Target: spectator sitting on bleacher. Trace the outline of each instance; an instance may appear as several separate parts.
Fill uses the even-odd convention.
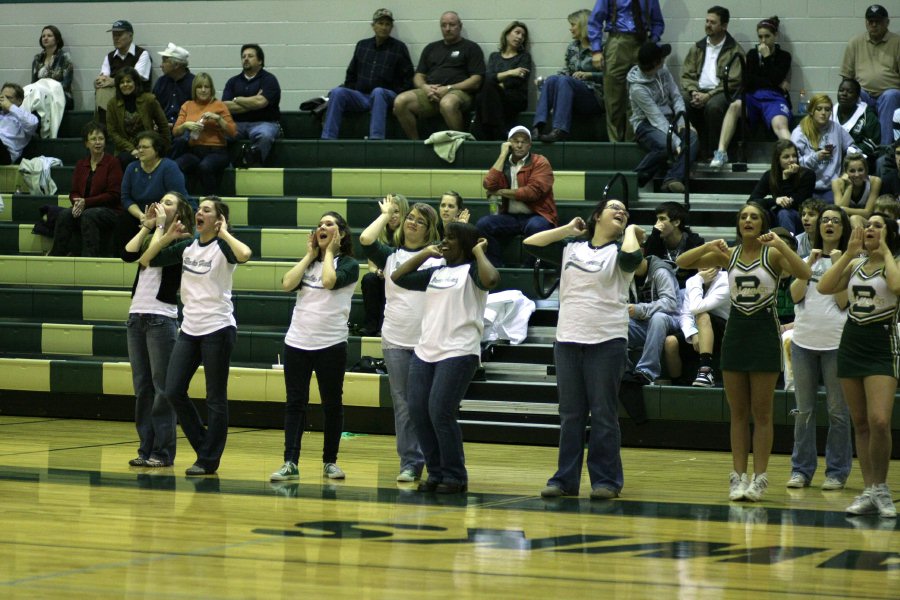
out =
[[[151,78],[152,58],[149,52],[133,43],[133,26],[127,20],[116,20],[108,32],[112,32],[112,38],[114,49],[106,55],[100,69],[100,75],[94,79],[95,93],[95,111],[102,118],[108,104],[116,95],[115,90],[118,86],[114,78],[122,68],[127,66],[135,69],[141,79],[135,82],[139,88],[139,93],[145,91],[144,88]]]
[[[321,139],[337,139],[344,112],[370,112],[369,139],[385,140],[387,116],[397,95],[412,86],[413,68],[407,45],[391,36],[394,20],[391,10],[382,8],[375,11],[371,26],[375,36],[361,40],[357,43],[342,86],[332,89],[328,95],[328,104]]]
[[[738,119],[741,115],[742,103],[746,103],[746,110],[749,122],[748,127],[753,128],[762,118],[780,140],[790,139],[790,121],[791,115],[788,77],[791,67],[791,54],[782,49],[776,42],[780,20],[776,15],[762,20],[756,25],[759,44],[747,52],[747,59],[742,99],[735,100],[729,106],[723,120],[717,149],[710,164],[711,168],[720,168],[728,162],[727,150],[735,130]]]
[[[898,222],[900,226],[900,202],[893,196],[889,194],[883,194],[877,198],[875,202],[873,213],[883,213]]]
[[[691,367],[696,362],[696,375],[691,385],[697,387],[711,387],[715,385],[714,365],[719,361],[714,361],[715,348],[721,343],[730,309],[730,294],[727,272],[717,266],[701,270],[687,280],[682,307],[680,331],[666,339],[667,366],[674,381],[680,377],[685,358]]]
[[[565,140],[571,132],[574,113],[585,115],[601,114],[603,110],[602,86],[604,73],[593,65],[591,45],[588,36],[588,19],[591,13],[586,8],[572,13],[568,16],[569,30],[573,41],[567,46],[564,65],[557,75],[550,76],[544,82],[535,112],[532,135],[539,136],[540,141],[547,143]],[[553,123],[550,131],[542,134],[544,127],[547,122]]]
[[[368,263],[368,272],[363,276],[360,285],[362,291],[364,308],[364,318],[360,333],[364,336],[376,336],[380,335],[383,322],[386,301],[385,274],[371,259]],[[394,248],[399,248],[403,239],[403,226],[409,212],[409,204],[407,198],[401,194],[388,194],[384,200],[390,204],[390,217],[382,230],[377,234],[377,241],[387,247]]]
[[[877,115],[873,109],[860,99],[861,89],[860,83],[853,79],[843,79],[837,91],[837,104],[833,110],[833,120],[849,133],[855,144],[867,157],[870,171],[874,171],[879,148],[882,140],[880,126]]]
[[[176,163],[186,175],[199,170],[202,195],[215,195],[223,173],[228,165],[227,138],[233,137],[238,130],[226,105],[215,97],[215,87],[210,74],[202,72],[194,78],[192,88],[192,99],[183,104],[173,130],[173,135],[177,138],[187,134],[189,138],[187,151],[176,158]]]
[[[813,196],[816,184],[814,172],[799,164],[798,147],[790,140],[778,140],[773,147],[770,169],[761,176],[749,198],[761,204],[770,214],[771,221],[795,234],[802,230],[801,218],[798,210],[802,203]]]
[[[173,128],[183,104],[192,98],[192,86],[195,75],[189,70],[189,51],[170,42],[165,50],[158,52],[162,57],[161,67],[162,75],[157,79],[152,92],[161,106],[171,129]]]
[[[241,48],[242,73],[229,79],[224,89],[222,99],[236,123],[239,139],[249,138],[251,145],[244,155],[244,163],[240,166],[249,166],[264,163],[276,138],[280,135],[280,106],[281,89],[277,78],[265,69],[265,54],[258,44],[244,44]]]
[[[457,191],[449,190],[442,194],[439,203],[439,213],[438,230],[439,238],[442,239],[449,223],[454,222],[461,222],[468,223],[470,215],[469,210],[464,207],[464,201],[461,195]]]
[[[450,11],[441,14],[440,23],[443,39],[429,44],[423,50],[413,79],[414,89],[403,92],[395,100],[393,112],[408,138],[414,140],[419,139],[417,119],[441,114],[449,130],[463,131],[465,122],[463,115],[472,105],[474,95],[480,87],[485,72],[484,55],[479,45],[461,37],[462,23],[456,12]]]
[[[817,94],[809,100],[807,113],[796,128],[792,131],[791,140],[796,146],[800,165],[815,172],[815,195],[833,204],[833,192],[831,188],[831,181],[840,176],[842,159],[853,144],[853,139],[842,127],[832,120],[833,103],[827,94]]]
[[[729,91],[733,93],[739,90],[742,83],[742,73],[740,61],[731,62],[735,54],[744,55],[744,50],[727,31],[731,12],[722,6],[713,6],[707,10],[705,25],[706,36],[691,47],[682,65],[681,82],[690,122],[697,130],[700,144],[699,153],[701,160],[706,160],[717,146],[725,114],[730,100],[724,93],[725,67],[731,64],[728,76]]]
[[[674,334],[679,328],[678,284],[675,275],[675,264],[652,255],[646,257],[634,273],[633,286],[630,291],[630,302],[627,307],[629,318],[628,347],[630,352],[641,350],[641,356],[636,365],[629,359],[625,375],[626,379],[642,385],[652,384],[661,375],[661,362],[666,335]]]
[[[882,193],[891,195],[900,200],[900,139],[893,144],[893,158],[895,165],[894,169],[889,170],[885,167],[882,183]]]
[[[21,107],[24,100],[24,89],[16,83],[5,82],[0,90],[0,141],[2,145],[0,149],[0,165],[9,165],[18,162],[21,157],[23,149],[27,146],[37,129],[39,123],[37,117]]]
[[[674,265],[679,254],[705,243],[703,237],[693,232],[688,225],[688,211],[682,203],[668,201],[660,204],[655,208],[656,218],[656,223],[644,246],[644,253],[648,256],[656,256]],[[676,275],[679,289],[684,289],[686,280],[697,272],[696,270],[677,268]]]
[[[831,182],[834,198],[834,204],[843,208],[850,217],[851,227],[864,227],[867,220],[874,210],[875,199],[880,195],[882,184],[881,178],[874,175],[869,175],[868,168],[868,162],[863,154],[855,153],[850,153],[845,158],[842,164],[842,175]]]
[[[35,83],[40,79],[49,78],[57,81],[61,84],[65,98],[65,110],[71,110],[75,107],[72,91],[72,83],[74,72],[74,65],[68,50],[64,50],[64,41],[60,31],[55,25],[49,25],[43,28],[39,41],[42,51],[34,56],[32,67],[31,83]]]
[[[638,184],[641,188],[650,181],[665,167],[668,155],[667,136],[671,122],[678,113],[685,110],[684,101],[672,75],[665,65],[665,58],[672,52],[669,44],[658,45],[652,42],[645,42],[638,52],[638,64],[633,67],[627,77],[632,112],[631,121],[637,145],[647,153],[634,169],[638,176]],[[697,133],[690,128],[689,158],[683,151],[684,124],[679,120],[679,134],[672,139],[675,155],[674,162],[665,175],[662,190],[666,192],[683,193],[685,189],[682,180],[690,167],[696,160],[698,150]]]
[[[77,256],[92,257],[101,256],[101,235],[111,233],[116,227],[122,212],[120,197],[123,174],[118,159],[105,152],[106,138],[102,125],[96,122],[88,122],[82,130],[82,138],[90,156],[76,162],[69,198],[72,206],[61,211],[57,217],[52,247],[49,256]]]
[[[530,75],[534,68],[532,58],[528,50],[529,36],[527,25],[519,21],[513,21],[501,32],[499,51],[491,53],[488,60],[484,82],[475,100],[476,108],[476,115],[473,133],[481,140],[502,140],[508,130],[514,126],[518,115],[527,108]]]
[[[826,204],[825,202],[818,198],[809,198],[800,205],[800,215],[803,231],[796,235],[796,239],[798,247],[797,250],[798,255],[805,259],[810,253],[813,240],[818,223],[819,215]]]
[[[892,121],[894,113],[900,106],[900,40],[900,36],[888,30],[889,20],[887,11],[882,5],[874,4],[867,8],[865,15],[867,32],[856,36],[849,41],[845,51],[840,72],[841,77],[857,80],[865,92],[861,97],[868,105],[876,109],[880,125],[882,143],[888,143],[894,136]]]
[[[109,135],[115,146],[116,153],[124,172],[128,165],[138,157],[137,142],[137,135],[144,131],[157,131],[164,141],[167,152],[170,145],[172,135],[161,106],[153,94],[142,91],[141,82],[138,73],[132,67],[124,67],[116,74],[116,97],[110,100],[107,106],[106,122]]]
[[[498,214],[487,215],[479,219],[476,226],[488,242],[485,254],[495,267],[503,266],[502,244],[517,235],[529,236],[552,229],[557,223],[557,211],[553,193],[554,171],[545,156],[531,153],[532,141],[530,133],[525,126],[516,126],[510,130],[507,142],[502,143],[498,157],[484,178],[483,185],[488,194],[500,196],[501,200]]]

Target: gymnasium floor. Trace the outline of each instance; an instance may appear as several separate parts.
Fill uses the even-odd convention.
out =
[[[626,485],[620,500],[591,503],[584,483],[581,498],[544,501],[537,495],[555,466],[555,449],[508,445],[466,444],[471,490],[466,496],[443,497],[417,494],[413,484],[397,484],[393,437],[372,436],[345,437],[339,463],[348,475],[342,484],[321,479],[321,434],[305,434],[300,483],[270,484],[267,476],[281,465],[282,433],[275,430],[232,429],[218,476],[190,479],[182,474],[194,456],[183,437],[175,468],[151,471],[126,465],[136,454],[136,435],[130,423],[0,416],[0,598],[98,598],[132,596],[154,598],[510,598],[880,598],[900,598],[900,525],[877,517],[847,518],[842,511],[860,489],[859,470],[854,470],[847,490],[825,493],[817,487],[787,491],[788,456],[775,456],[769,469],[771,486],[763,503],[728,503],[726,487],[731,458],[725,453],[625,449]],[[893,464],[890,483],[900,491],[900,465]]]

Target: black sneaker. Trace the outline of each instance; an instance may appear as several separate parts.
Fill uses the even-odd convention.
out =
[[[714,376],[711,367],[701,367],[698,372],[692,384],[695,387],[713,387],[715,384]]]

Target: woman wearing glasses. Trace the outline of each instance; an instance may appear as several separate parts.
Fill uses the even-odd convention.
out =
[[[780,279],[786,274],[803,279],[811,278],[810,268],[779,236],[769,231],[768,212],[760,205],[750,200],[738,213],[736,232],[739,243],[731,248],[721,239],[708,242],[679,256],[677,261],[678,267],[703,269],[717,266],[727,269],[731,294],[731,308],[722,342],[721,363],[725,391],[730,410],[730,434],[733,468],[730,478],[729,500],[759,501],[768,487],[767,469],[773,441],[773,404],[775,387],[782,367],[780,327],[776,309],[776,297]],[[747,472],[751,442],[750,419],[752,414],[754,425],[752,434],[753,462],[753,477],[749,477]]]
[[[526,250],[543,260],[563,266],[560,287],[560,306],[554,355],[556,368],[561,427],[557,470],[540,494],[544,497],[578,496],[581,481],[586,425],[591,424],[591,433],[588,445],[587,466],[591,484],[591,498],[600,500],[618,497],[624,482],[620,452],[620,434],[617,411],[619,386],[625,369],[629,318],[626,299],[633,274],[643,259],[640,247],[644,232],[635,225],[627,225],[629,214],[621,200],[608,199],[600,202],[587,222],[577,217],[565,225],[529,236],[524,241]]]
[[[857,452],[865,486],[864,491],[844,510],[850,515],[877,514],[884,518],[896,518],[897,513],[886,482],[891,451],[891,418],[900,367],[898,331],[898,295],[900,291],[900,270],[896,256],[900,248],[897,222],[882,213],[874,213],[868,219],[864,228],[853,229],[845,252],[822,277],[817,287],[821,294],[836,294],[847,291],[849,301],[849,315],[841,337],[837,358],[838,375],[854,426]],[[866,256],[857,258],[863,251]]]
[[[839,207],[829,206],[820,211],[813,237],[812,249],[806,260],[812,272],[810,279],[795,278],[790,287],[795,313],[791,353],[794,376],[794,391],[797,407],[795,418],[791,476],[787,483],[787,488],[801,488],[809,486],[817,469],[816,432],[816,408],[820,377],[825,383],[829,428],[825,449],[826,465],[824,481],[820,488],[824,490],[837,490],[843,488],[850,471],[852,460],[849,411],[838,379],[837,361],[840,338],[847,316],[847,290],[833,295],[822,295],[816,288],[816,284],[830,267],[846,251],[851,230],[850,221],[846,213]]]
[[[399,287],[391,278],[392,273],[407,260],[424,247],[439,242],[437,230],[438,215],[431,205],[416,203],[406,216],[399,233],[398,245],[394,247],[380,240],[383,231],[389,226],[394,210],[390,197],[379,202],[381,215],[360,234],[360,242],[366,256],[384,275],[386,301],[381,337],[383,355],[388,374],[394,412],[397,450],[400,460],[400,471],[396,478],[398,482],[412,482],[420,478],[424,465],[424,457],[415,436],[406,398],[406,388],[410,362],[420,336],[425,297],[424,293]],[[420,268],[443,265],[444,261],[440,258],[429,258]]]

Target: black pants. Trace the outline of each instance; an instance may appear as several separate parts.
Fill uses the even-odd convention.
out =
[[[487,78],[475,100],[476,122],[475,124],[476,138],[486,140],[506,140],[509,129],[514,125],[517,115],[527,107],[527,99],[517,94],[511,94],[499,86],[499,82],[495,76]]]
[[[371,335],[381,330],[384,317],[384,310],[386,302],[385,289],[385,284],[384,280],[373,273],[367,273],[363,278],[361,284],[364,306],[364,317],[363,328],[366,333]]]

